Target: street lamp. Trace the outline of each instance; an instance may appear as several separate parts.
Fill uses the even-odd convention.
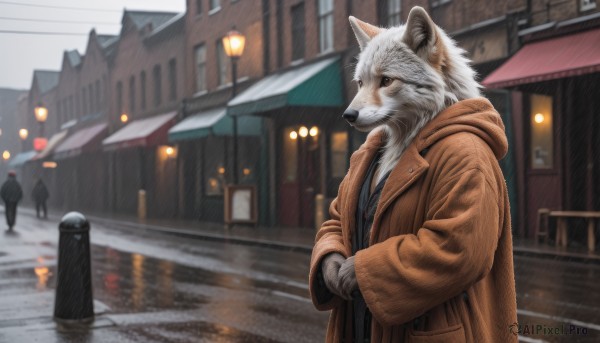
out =
[[[27,139],[28,135],[28,130],[24,128],[19,130],[19,136],[24,142]]]
[[[48,115],[48,108],[44,107],[42,103],[38,103],[34,110],[36,120],[40,123],[40,137],[44,137],[44,123],[46,122]]]
[[[11,156],[10,152],[7,150],[3,151],[3,152],[2,156],[5,161],[9,160]]]
[[[21,138],[22,142],[22,151],[24,151],[26,150],[25,146],[28,135],[28,130],[24,128],[23,128],[19,130],[19,137]]]
[[[237,60],[242,56],[245,45],[245,36],[243,35],[234,28],[223,37],[222,42],[226,55],[230,57],[232,68],[232,93],[231,98],[236,97],[237,87]],[[234,138],[233,151],[233,170],[234,184],[238,184],[238,171],[237,164],[238,146],[237,116],[233,115],[233,134]]]

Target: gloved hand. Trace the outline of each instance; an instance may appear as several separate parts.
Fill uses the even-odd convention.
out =
[[[340,268],[342,264],[345,260],[345,257],[338,253],[330,253],[324,257],[321,263],[321,268],[325,284],[329,290],[331,292],[341,297],[341,291],[338,274]]]
[[[354,256],[352,256],[343,262],[340,268],[338,273],[339,283],[339,288],[341,292],[340,296],[347,300],[352,300],[354,292],[359,290],[358,283],[356,277],[354,261]]]

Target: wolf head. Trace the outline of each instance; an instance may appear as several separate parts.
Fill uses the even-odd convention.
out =
[[[355,71],[354,80],[358,86],[358,92],[343,116],[352,126],[361,131],[368,131],[383,125],[392,136],[407,143],[419,130],[423,126],[444,108],[458,101],[479,96],[480,85],[475,81],[475,73],[471,68],[461,49],[434,23],[422,7],[415,7],[410,11],[406,24],[386,29],[368,24],[350,16],[350,23],[361,49]]]

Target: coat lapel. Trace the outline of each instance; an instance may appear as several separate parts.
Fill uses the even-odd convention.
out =
[[[348,178],[345,204],[343,210],[342,223],[347,229],[348,234],[344,238],[344,243],[348,250],[348,255],[350,255],[352,246],[351,242],[355,229],[356,222],[355,221],[356,213],[361,187],[371,162],[382,145],[383,131],[374,133],[373,137],[369,137],[366,143],[366,147],[355,152],[352,156],[350,163],[350,168]]]
[[[421,156],[414,140],[407,148],[394,168],[391,172],[382,190],[381,196],[377,206],[372,227],[370,234],[370,245],[374,244],[374,238],[377,237],[379,229],[379,223],[382,215],[385,211],[393,202],[396,199],[417,180],[421,177],[429,167],[429,163]]]

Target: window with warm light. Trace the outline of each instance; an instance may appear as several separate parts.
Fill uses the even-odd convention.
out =
[[[223,194],[224,187],[227,182],[227,176],[230,175],[230,171],[226,169],[225,152],[226,141],[224,137],[207,137],[203,151],[205,157],[203,165],[204,171],[204,175],[206,175],[204,191],[205,195],[210,196],[219,196]]]
[[[283,130],[283,162],[282,160],[283,167],[283,182],[294,182],[297,180],[298,158],[298,136],[297,132],[294,127],[288,127]]]
[[[330,150],[331,154],[331,176],[334,178],[343,178],[347,172],[348,154],[348,132],[344,131],[339,132],[333,132],[331,135],[331,146]]]
[[[530,122],[531,134],[530,157],[532,169],[549,169],[553,168],[553,110],[552,98],[548,96],[536,94],[530,95]]]

